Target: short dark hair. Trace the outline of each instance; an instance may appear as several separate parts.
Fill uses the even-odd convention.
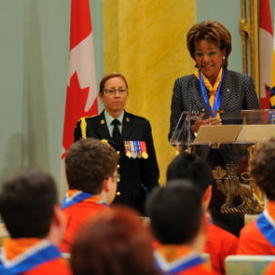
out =
[[[214,44],[221,50],[225,50],[225,59],[222,67],[226,68],[228,64],[227,58],[230,54],[231,50],[231,35],[229,31],[220,23],[216,21],[212,21],[208,20],[209,21],[204,21],[200,23],[193,25],[187,34],[187,45],[189,52],[193,59],[195,58],[195,45],[197,41],[206,40]]]
[[[193,154],[182,152],[172,160],[167,169],[167,180],[169,181],[175,179],[188,179],[200,189],[204,193],[208,187],[213,184],[214,180],[210,167],[206,161],[197,156]]]
[[[72,250],[71,263],[72,269],[75,275],[88,275],[93,274],[102,275],[106,274],[119,275],[155,275],[160,273],[154,265],[152,243],[152,237],[147,228],[143,226],[141,221],[138,217],[138,214],[132,210],[124,207],[112,207],[101,214],[93,218],[80,230],[73,245]]]
[[[67,155],[65,160],[66,168],[66,172],[68,184],[70,189],[76,189],[81,191],[90,193],[95,194],[99,194],[102,190],[104,180],[113,175],[113,174],[117,168],[118,159],[118,155],[114,149],[108,144],[96,139],[90,138],[77,140],[70,148]]]
[[[53,216],[54,206],[57,202],[57,195],[55,183],[53,179],[49,174],[36,170],[29,169],[22,172],[17,176],[4,182],[0,194],[0,212],[8,232],[12,238],[32,237],[43,238],[48,234],[50,228],[50,224]]]
[[[175,180],[167,183],[166,187],[159,187],[153,190],[146,203],[146,211],[148,216],[150,217],[152,229],[157,239],[163,244],[186,244],[192,241],[197,235],[199,231],[203,212],[201,204],[201,193],[189,181],[179,180]]]
[[[256,183],[259,187],[266,195],[269,200],[275,201],[275,185],[274,181],[275,161],[275,139],[271,139],[271,140],[267,142],[262,144],[257,148],[257,146],[250,161],[250,165],[249,166],[251,175],[255,179]]]
[[[121,78],[125,83],[127,89],[128,91],[128,84],[126,79],[124,75],[120,73],[114,72],[104,76],[100,82],[99,87],[99,93],[102,94],[104,93],[105,83],[110,79],[117,77]]]

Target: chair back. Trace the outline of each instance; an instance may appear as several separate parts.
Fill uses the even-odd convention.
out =
[[[263,274],[263,273],[266,268],[270,263],[275,261],[275,255],[231,255],[233,256],[229,256],[225,259],[225,263],[226,275],[254,275]]]

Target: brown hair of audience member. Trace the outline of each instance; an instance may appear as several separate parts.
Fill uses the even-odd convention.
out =
[[[49,232],[51,223],[54,213],[54,207],[57,202],[57,194],[54,180],[51,175],[41,171],[32,169],[28,169],[21,172],[16,176],[4,182],[3,181],[2,189],[0,193],[0,212],[8,232],[12,238],[45,238]]]
[[[269,200],[275,201],[275,186],[274,182],[275,160],[275,139],[271,139],[271,140],[267,142],[262,144],[262,145],[255,149],[254,153],[250,161],[250,172],[252,176],[255,180],[260,189],[264,192]]]
[[[114,72],[104,76],[100,82],[99,87],[99,93],[102,94],[104,93],[105,83],[110,79],[117,77],[121,78],[125,83],[125,85],[128,91],[128,84],[126,79],[125,76],[120,73],[118,73]]]
[[[216,21],[212,21],[204,21],[200,23],[196,24],[188,31],[187,36],[187,45],[189,52],[193,59],[195,59],[195,46],[198,41],[205,40],[217,46],[221,50],[225,52],[225,59],[223,62],[223,68],[227,68],[228,63],[227,59],[230,54],[231,50],[231,35],[229,31],[220,23]]]
[[[123,207],[114,207],[105,211],[91,220],[83,226],[76,238],[75,242],[72,248],[71,259],[71,263],[72,269],[75,275],[110,275],[151,275],[160,274],[154,263],[153,255],[152,240],[148,228],[146,228],[133,210]]]
[[[117,168],[118,159],[119,157],[115,150],[108,144],[96,139],[90,138],[82,139],[74,143],[69,150],[67,156],[65,160],[66,168],[66,172],[68,184],[70,189],[76,189],[81,191],[90,193],[94,194],[98,194],[102,191],[103,185],[103,181],[108,178],[112,176]]]

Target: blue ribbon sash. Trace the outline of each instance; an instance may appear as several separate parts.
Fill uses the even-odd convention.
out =
[[[39,265],[57,258],[61,257],[60,251],[54,246],[45,240],[27,250],[25,253],[21,254],[13,259],[9,261],[6,257],[4,249],[1,250],[0,257],[0,274],[11,275],[15,275],[23,273],[34,268]]]
[[[185,256],[171,263],[166,262],[161,255],[157,252],[154,253],[155,257],[156,265],[163,271],[168,275],[173,275],[184,271],[196,266],[198,266],[205,263],[205,261],[200,255],[196,253],[192,253],[187,256]]]
[[[67,195],[66,195],[61,204],[61,209],[64,209],[69,207],[86,199],[89,198],[93,197],[95,195],[85,192],[80,191],[76,193],[71,197],[70,197]]]
[[[272,220],[267,211],[266,209],[262,214],[261,213],[257,219],[256,223],[260,231],[270,243],[274,246],[275,246],[275,224]]]
[[[221,87],[224,77],[225,73],[225,69],[222,74],[222,77],[216,92],[213,108],[211,108],[209,101],[209,99],[208,92],[203,80],[202,74],[200,71],[199,75],[199,79],[200,91],[204,100],[205,103],[211,116],[214,117],[216,116],[216,112],[220,110],[221,104]]]

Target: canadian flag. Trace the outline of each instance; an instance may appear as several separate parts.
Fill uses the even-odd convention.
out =
[[[259,44],[260,55],[259,53],[260,61],[260,103],[262,109],[269,108],[270,87],[271,77],[272,63],[273,41],[272,21],[270,4],[270,0],[260,0],[260,15],[259,34],[260,46]]]
[[[78,119],[84,116],[90,116],[98,113],[98,109],[95,67],[93,37],[92,26],[90,13],[89,0],[71,0],[71,10],[70,35],[69,71],[67,89],[65,112],[63,138],[63,148],[65,153],[73,142],[73,136],[75,124]]]

